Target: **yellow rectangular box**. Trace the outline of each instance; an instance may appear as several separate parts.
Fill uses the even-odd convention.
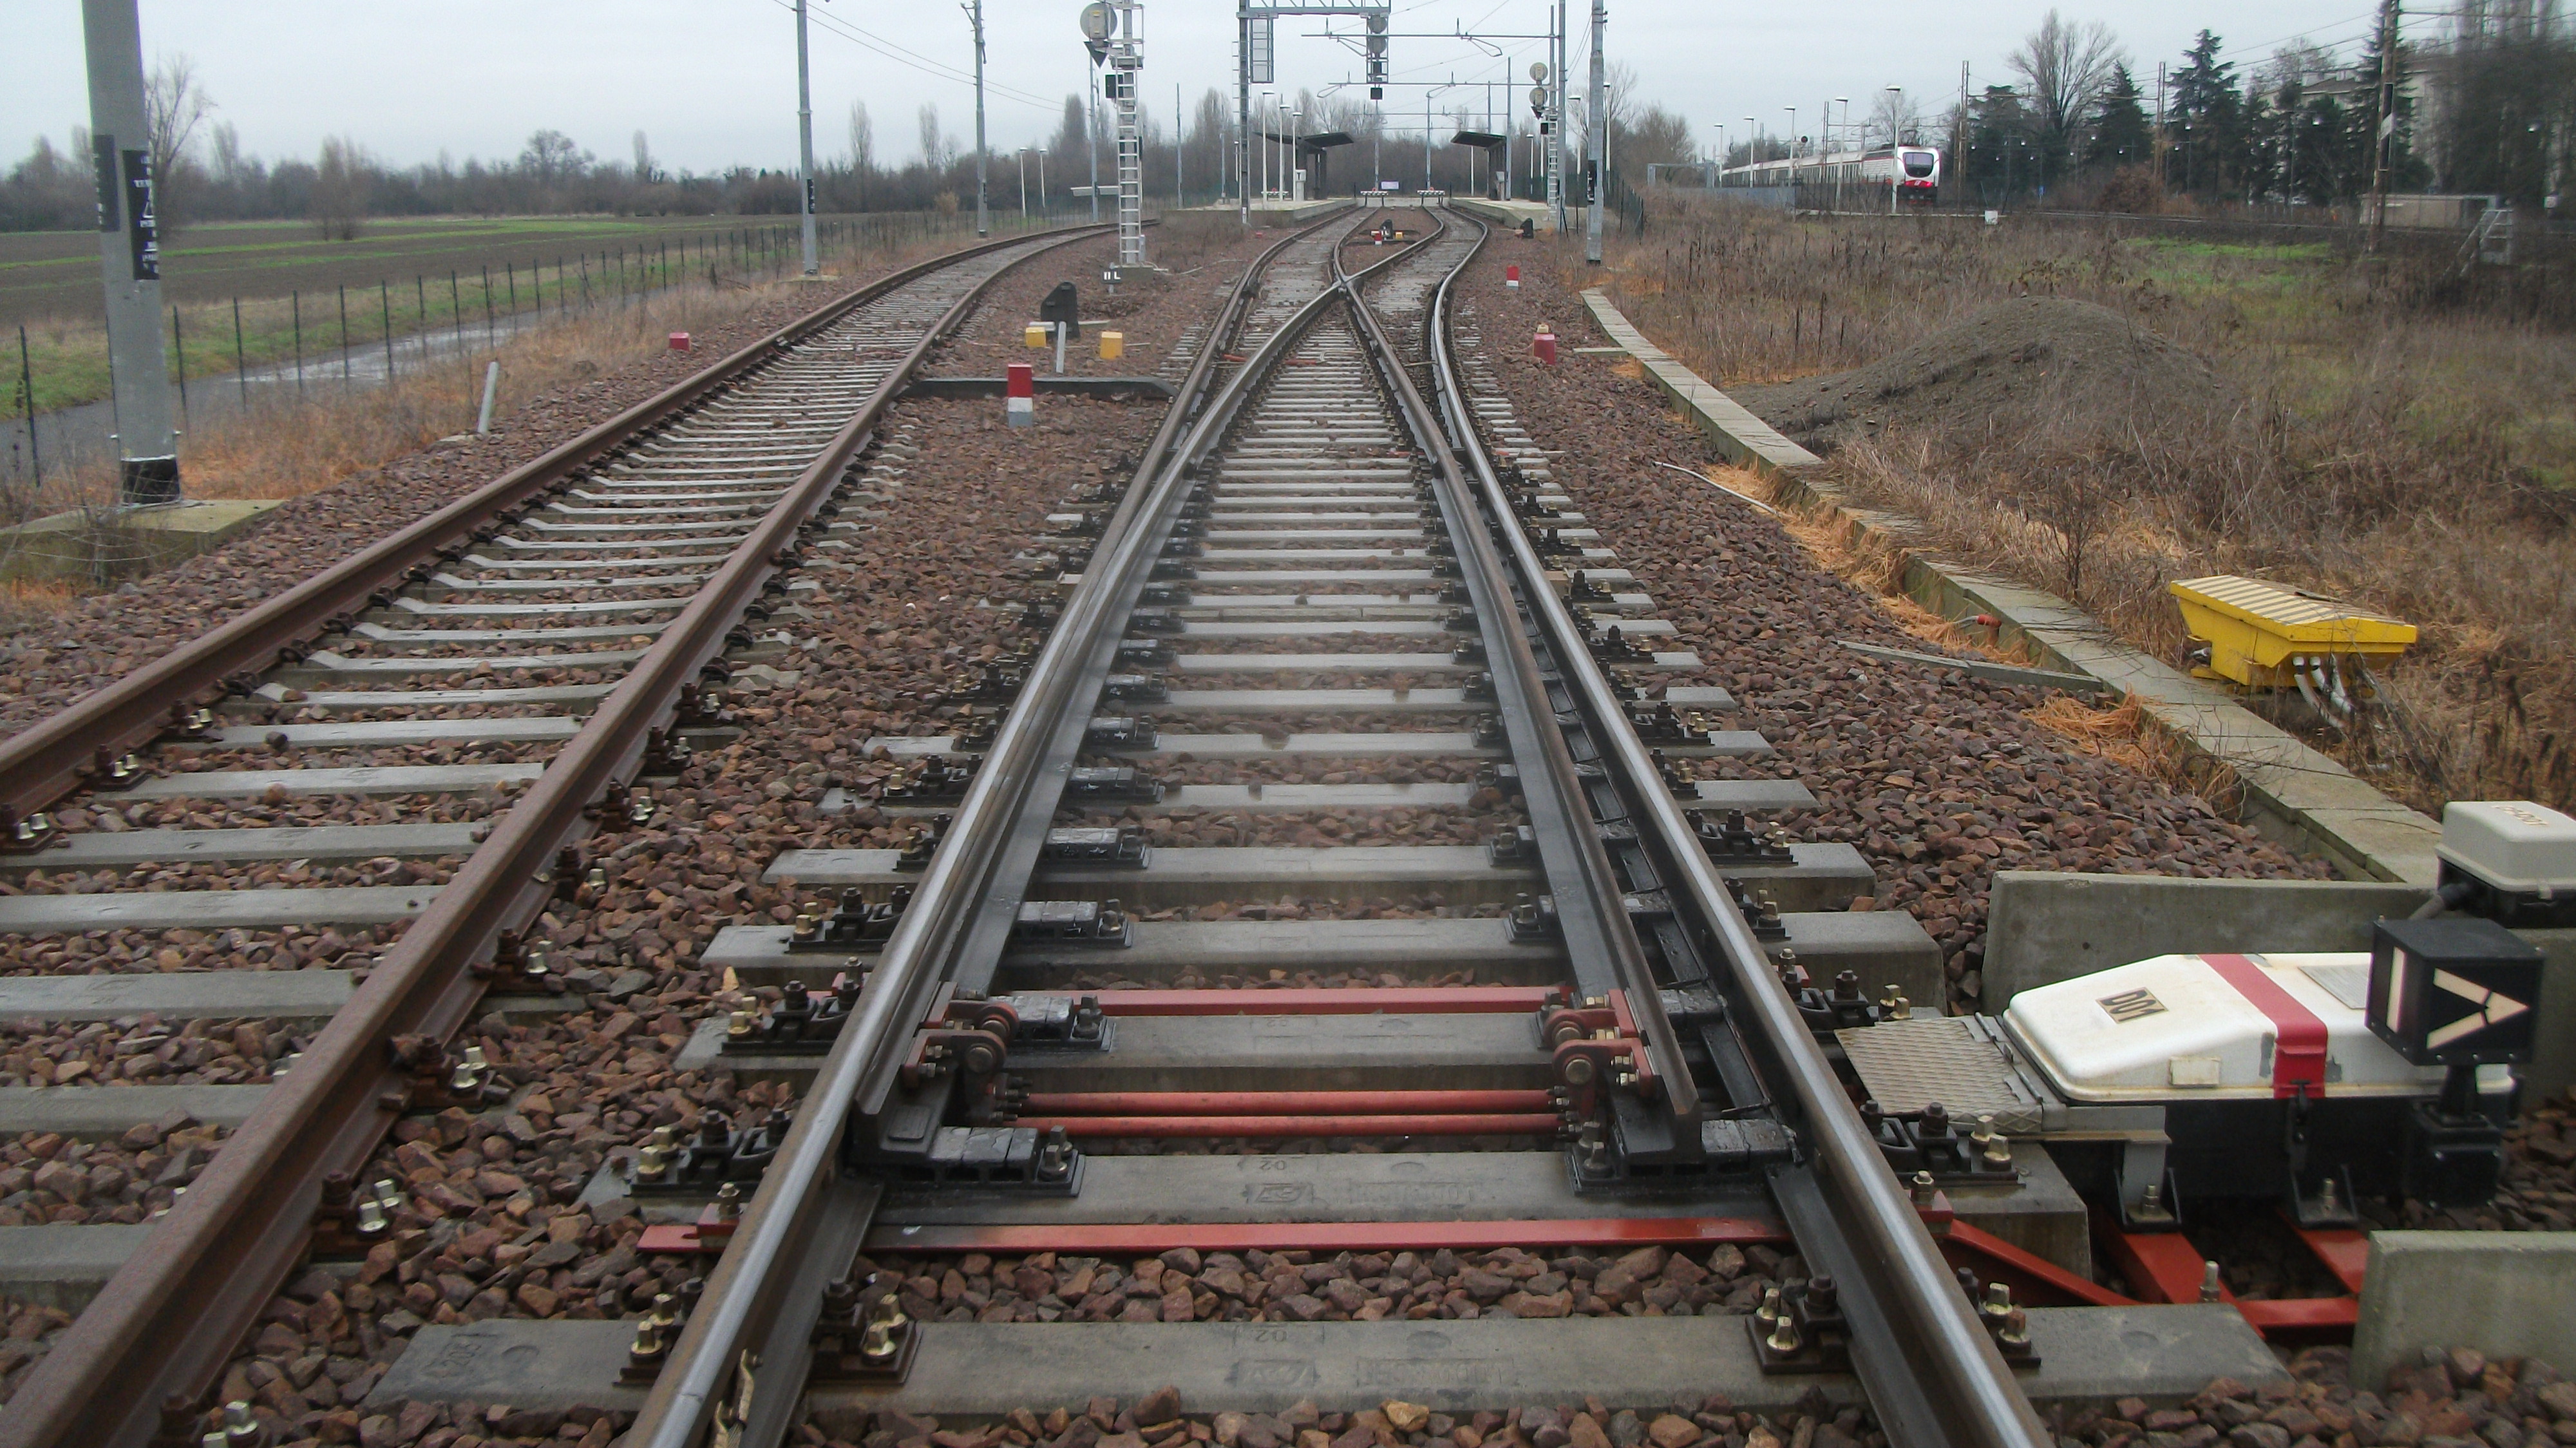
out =
[[[2222,678],[2248,688],[2292,688],[2298,685],[2296,660],[2354,659],[2366,664],[2394,662],[2419,637],[2412,624],[2354,611],[2326,598],[2275,584],[2228,574],[2171,582],[2168,590],[2177,598],[2187,630],[2195,641],[2208,645],[2208,665],[2193,671],[2200,676]]]
[[[1051,338],[1049,329],[1042,324],[1031,323],[1025,325],[1024,338],[1025,345],[1030,348],[1044,348],[1050,344]]]
[[[1099,357],[1104,360],[1114,360],[1123,357],[1123,333],[1118,331],[1105,331],[1100,334],[1100,342]]]

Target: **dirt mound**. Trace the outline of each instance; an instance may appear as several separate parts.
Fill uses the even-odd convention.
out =
[[[2030,297],[2003,302],[1876,363],[1848,372],[1733,390],[1734,399],[1787,435],[1819,453],[1894,425],[2017,427],[2074,419],[2118,420],[2122,427],[2192,426],[2233,408],[2238,397],[2198,356],[2096,304],[2069,299]]]

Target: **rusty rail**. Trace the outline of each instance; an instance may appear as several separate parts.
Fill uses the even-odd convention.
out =
[[[771,575],[788,565],[784,551],[832,492],[890,402],[928,351],[972,310],[987,278],[935,323],[609,696],[304,1053],[296,1070],[274,1086],[189,1192],[55,1345],[0,1418],[0,1448],[131,1448],[151,1440],[164,1415],[188,1412],[304,1252],[324,1176],[360,1166],[398,1116],[391,1039],[415,1032],[445,1037],[468,1017],[483,987],[471,970],[503,929],[533,919],[550,897],[549,871],[561,847],[587,836],[593,803],[641,757],[650,727],[662,718]],[[394,542],[428,552],[622,441],[607,429],[646,427],[825,322],[950,263],[1029,238],[1016,238],[907,268],[819,311],[360,556],[218,631],[220,646],[202,640],[143,672],[166,689],[198,688],[230,671],[210,659],[260,660],[284,629],[316,626],[320,600],[365,596],[355,578],[398,579]],[[121,684],[92,697],[97,728],[128,719],[144,693]],[[30,771],[46,769],[60,747],[12,743],[6,760]],[[1053,245],[1097,233],[1082,227]]]
[[[536,498],[584,468],[612,455],[636,434],[680,415],[731,385],[753,368],[854,309],[957,261],[1030,240],[1022,237],[960,249],[914,264],[832,301],[298,584],[0,742],[0,803],[24,815],[42,809],[79,786],[98,751],[123,752],[155,739],[169,721],[170,710],[214,692],[235,675],[276,666],[281,649],[325,633],[333,621],[366,608],[376,593],[403,585],[411,571],[447,548],[464,543],[503,512]],[[1066,236],[1091,234],[1087,227],[1067,230]]]

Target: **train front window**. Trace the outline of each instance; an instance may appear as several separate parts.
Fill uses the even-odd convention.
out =
[[[1906,152],[1901,159],[1905,172],[1909,176],[1919,178],[1931,175],[1935,165],[1935,156],[1929,152]]]

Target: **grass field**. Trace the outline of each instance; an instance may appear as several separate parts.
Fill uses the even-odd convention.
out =
[[[1694,201],[1658,204],[1653,228],[1610,258],[1612,295],[1644,330],[1723,388],[1844,372],[1926,343],[2016,297],[2047,295],[2093,303],[2207,360],[2228,401],[2213,411],[2181,397],[2061,402],[2037,376],[1988,411],[1905,417],[1832,453],[1832,475],[1858,499],[1923,518],[1935,543],[1964,560],[2066,595],[2157,656],[2178,657],[2184,638],[2167,583],[2212,572],[2255,574],[2419,624],[2420,645],[2382,680],[2381,707],[2349,735],[2314,740],[2408,802],[2431,809],[2452,798],[2530,798],[2576,806],[2576,334],[2547,309],[2512,303],[2558,284],[2537,265],[2481,277],[2484,290],[2436,284],[2457,242],[2419,239],[2375,265],[2345,241],[2177,238],[2126,223],[2018,218],[2008,227],[1816,221]]]
[[[433,218],[372,222],[355,242],[325,242],[305,223],[242,223],[189,227],[164,257],[164,297],[179,313],[176,340],[165,317],[163,343],[175,374],[193,379],[330,352],[347,340],[354,345],[462,324],[467,332],[522,311],[574,309],[605,296],[666,287],[684,276],[705,282],[711,264],[722,278],[773,275],[795,263],[795,218],[543,218]],[[95,232],[0,234],[0,371],[0,398],[12,414],[25,409],[15,330],[25,328],[36,412],[97,401],[110,391]],[[881,213],[821,219],[826,241],[886,248],[972,228],[972,217]]]

